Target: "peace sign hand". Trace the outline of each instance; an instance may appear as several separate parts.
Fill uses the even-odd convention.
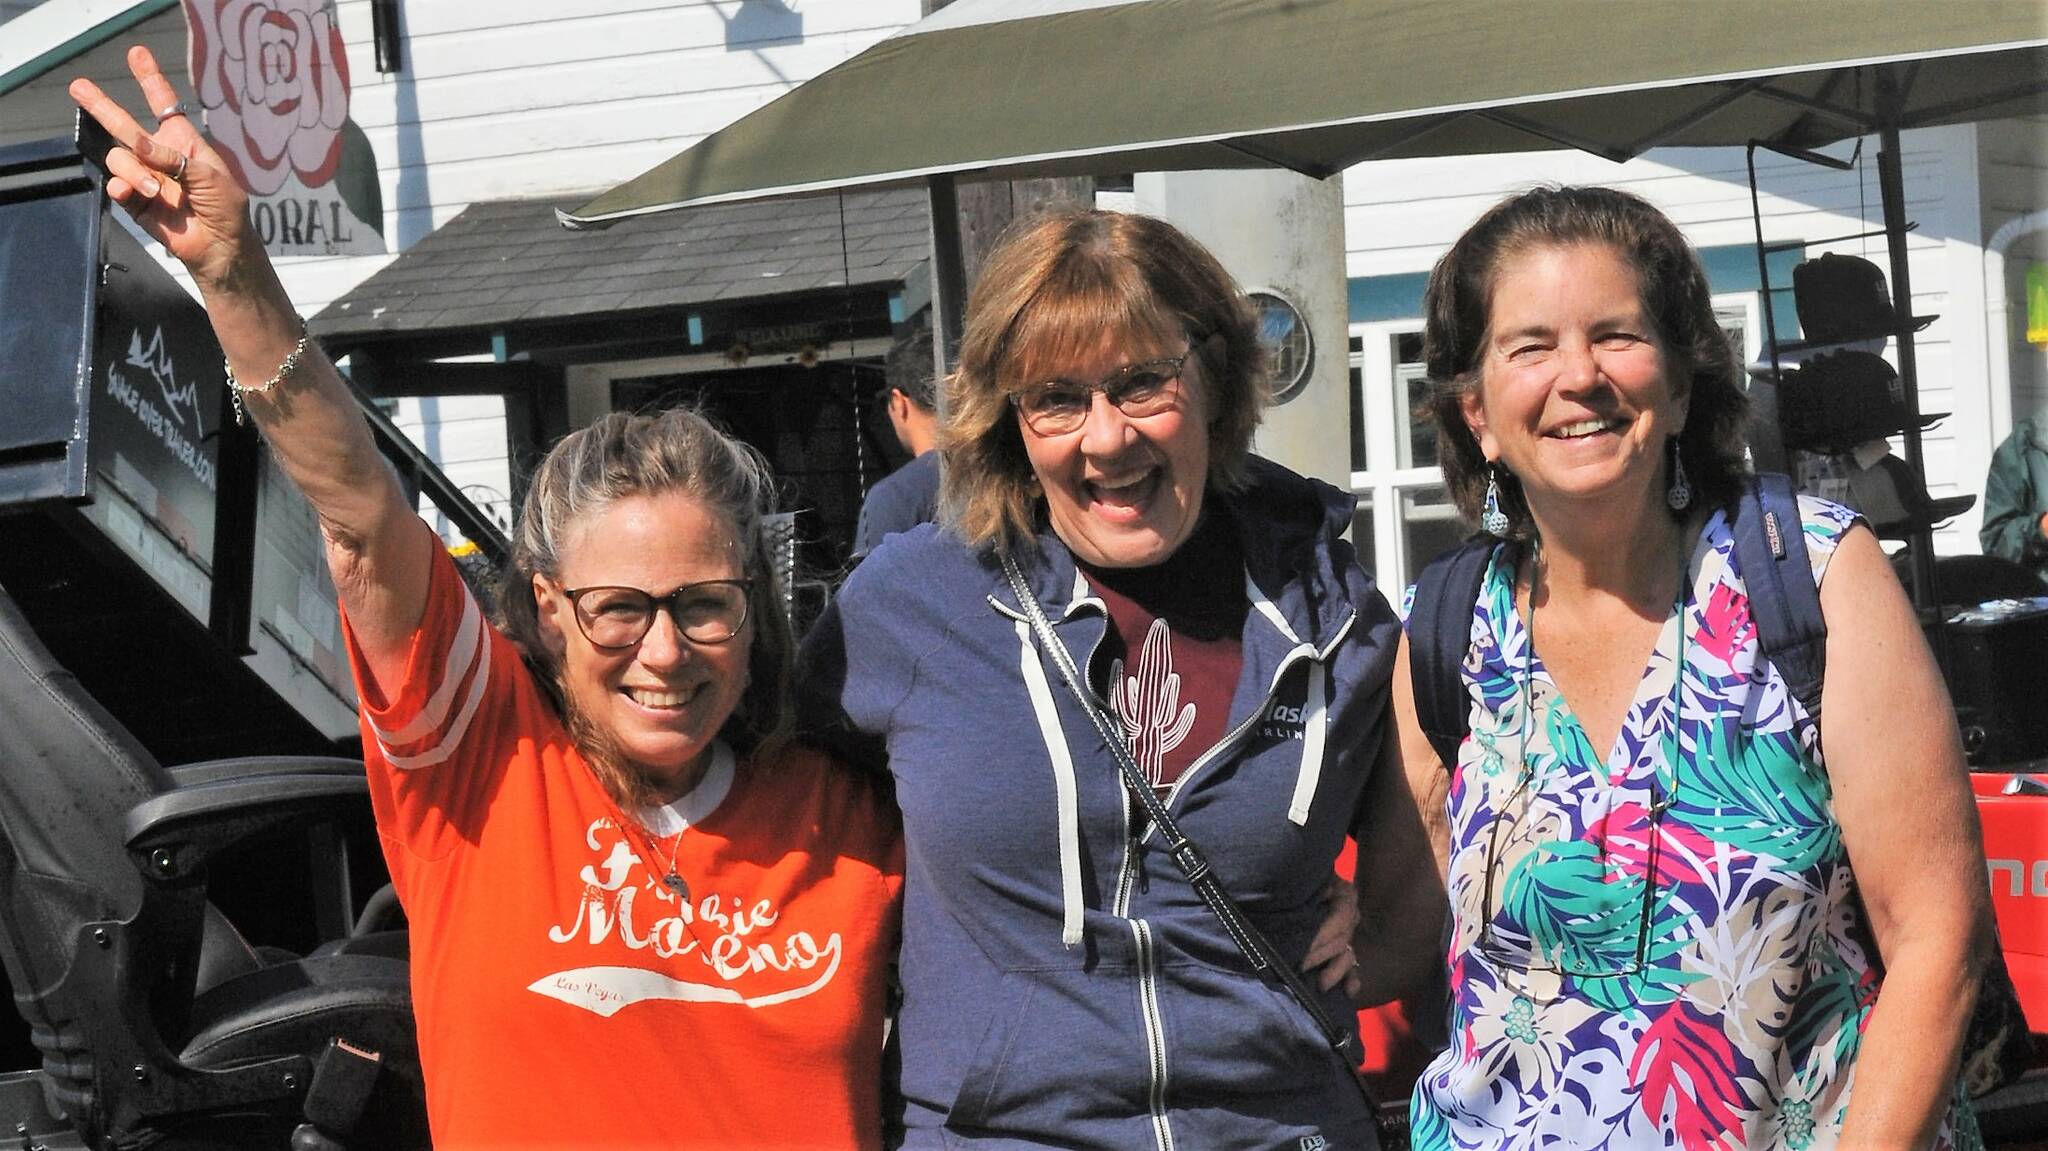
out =
[[[105,158],[108,196],[127,211],[140,227],[186,266],[204,292],[249,281],[247,273],[262,269],[262,279],[271,279],[261,244],[247,218],[247,196],[226,164],[179,105],[177,93],[146,46],[131,47],[126,60],[149,108],[158,112],[157,130],[149,134],[125,108],[88,79],[75,79],[68,88],[73,100],[104,127],[118,144]]]

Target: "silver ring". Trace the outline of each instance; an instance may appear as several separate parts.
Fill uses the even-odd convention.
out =
[[[154,112],[156,119],[160,122],[173,116],[184,116],[189,114],[185,105],[182,101],[177,101],[172,104]]]
[[[181,153],[175,171],[169,176],[173,181],[182,183],[189,161],[189,155]]]

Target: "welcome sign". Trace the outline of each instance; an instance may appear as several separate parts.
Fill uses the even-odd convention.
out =
[[[386,251],[376,160],[367,138],[349,117],[350,81],[346,49],[331,0],[182,0],[190,32],[189,71],[202,107],[206,135],[251,195],[250,215],[269,252],[275,256],[376,254]]]

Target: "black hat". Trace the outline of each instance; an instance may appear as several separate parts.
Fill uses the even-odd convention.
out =
[[[1780,344],[1780,351],[1890,338],[1898,326],[1884,273],[1868,259],[1830,252],[1797,265],[1793,272],[1794,305],[1804,336],[1801,340]],[[1928,325],[1934,317],[1911,316],[1909,325],[1916,331]]]
[[[1851,470],[1849,475],[1850,499],[1882,538],[1902,538],[1917,530],[1930,528],[1970,509],[1977,502],[1974,495],[1933,498],[1910,466],[1896,456],[1885,455],[1869,468]]]
[[[1910,421],[1899,376],[1889,363],[1874,353],[1846,350],[1815,357],[1787,372],[1777,394],[1778,414],[1786,446],[1835,455],[1903,431]],[[1943,419],[1947,413],[1923,413],[1916,420],[1923,431]]]

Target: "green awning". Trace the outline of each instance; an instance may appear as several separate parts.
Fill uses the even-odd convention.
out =
[[[1888,87],[1902,128],[2048,111],[2048,3],[2035,0],[1000,0],[962,0],[824,73],[647,172],[562,216],[573,227],[682,206],[830,188],[907,182],[949,173],[1012,177],[1279,166],[1322,177],[1364,160],[1577,147],[1621,160],[1655,146],[1739,145],[1755,140],[1805,147],[1875,131]]]

